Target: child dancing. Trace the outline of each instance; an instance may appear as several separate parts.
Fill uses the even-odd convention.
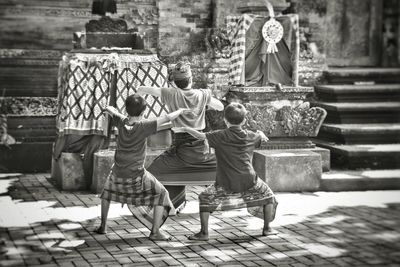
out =
[[[217,160],[217,167],[216,180],[215,184],[211,185],[199,195],[201,228],[199,232],[189,237],[190,240],[201,240],[205,241],[209,239],[208,226],[208,222],[210,213],[217,210],[227,210],[247,207],[250,213],[265,220],[262,235],[268,235],[272,233],[269,223],[274,219],[277,203],[275,199],[274,194],[267,184],[258,177],[252,165],[253,150],[261,145],[262,140],[269,140],[260,130],[256,133],[242,129],[247,111],[243,105],[238,103],[231,103],[224,109],[224,120],[227,126],[227,129],[206,133],[203,133],[187,127],[181,129],[197,138],[203,140],[207,139],[209,146],[214,148]]]
[[[205,116],[207,106],[216,110],[222,111],[224,107],[222,103],[217,99],[212,97],[211,90],[207,89],[192,89],[192,71],[188,62],[178,62],[172,70],[171,79],[176,87],[164,88],[143,86],[138,88],[138,94],[149,94],[158,97],[167,106],[170,111],[178,110],[180,108],[188,108],[194,112],[183,114],[172,123],[176,127],[189,127],[201,131],[206,127]],[[215,174],[216,164],[215,156],[209,152],[204,140],[199,140],[194,138],[189,134],[177,130],[173,134],[173,142],[170,148],[156,158],[148,168],[148,171],[161,181],[166,180],[165,176],[174,176],[178,174],[191,174],[198,175],[205,178],[210,176],[211,180]],[[186,202],[185,190],[185,186],[181,185],[170,185],[165,187],[169,192],[170,196],[175,208],[179,209]]]
[[[164,186],[150,173],[144,168],[144,162],[146,154],[147,143],[146,138],[150,135],[155,133],[162,124],[175,119],[186,110],[179,109],[165,116],[152,120],[143,120],[143,115],[147,105],[145,100],[140,95],[134,94],[127,97],[125,102],[126,110],[129,116],[127,117],[119,113],[115,108],[110,106],[106,108],[107,112],[112,115],[118,129],[118,136],[116,142],[115,162],[109,176],[106,181],[101,196],[101,224],[96,230],[97,233],[104,234],[107,232],[107,218],[109,209],[110,201],[114,201],[122,203],[126,203],[131,211],[134,207],[140,209],[140,213],[144,218],[152,223],[151,232],[149,238],[153,240],[169,240],[168,236],[160,231],[160,228],[169,215],[175,215],[175,210],[168,193]],[[154,207],[154,214],[151,213]]]

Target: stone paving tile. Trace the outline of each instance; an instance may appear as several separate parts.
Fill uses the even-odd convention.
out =
[[[120,204],[112,204],[109,217],[109,233],[105,235],[94,234],[93,230],[100,221],[100,200],[96,195],[85,192],[61,192],[54,187],[49,174],[26,174],[19,177],[1,177],[0,182],[0,266],[293,266],[400,266],[400,191],[353,192],[331,193],[319,192],[311,194],[278,194],[279,207],[276,219],[272,224],[278,234],[274,236],[264,237],[260,235],[263,221],[250,216],[244,209],[213,214],[210,219],[210,240],[200,242],[188,241],[187,236],[199,230],[199,224],[197,194],[205,188],[201,186],[188,187],[188,203],[179,215],[171,218],[162,229],[174,237],[173,241],[156,243],[148,239],[149,230],[135,220],[126,207],[122,208]]]

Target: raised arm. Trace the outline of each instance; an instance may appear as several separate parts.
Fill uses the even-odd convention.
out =
[[[224,110],[224,106],[221,101],[220,101],[217,99],[213,97],[211,97],[210,103],[207,105],[212,108],[213,108],[213,109],[218,111],[222,111]]]
[[[149,94],[156,97],[161,97],[161,92],[162,88],[158,87],[151,87],[145,86],[141,86],[137,89],[137,93],[142,96],[146,94]]]

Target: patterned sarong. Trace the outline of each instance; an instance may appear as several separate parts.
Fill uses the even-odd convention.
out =
[[[214,154],[210,153],[209,149],[204,140],[199,140],[186,133],[174,133],[173,138],[173,145],[166,151],[157,157],[147,169],[160,181],[163,183],[172,179],[179,185],[167,185],[166,187],[170,195],[172,201],[176,209],[179,210],[184,207],[186,200],[185,188],[186,180],[190,180],[189,176],[200,176],[206,180],[210,180],[210,176],[215,179],[216,163],[216,159]],[[179,178],[183,175],[187,175],[187,177]]]
[[[200,212],[208,212],[221,211],[244,208],[248,209],[249,213],[259,218],[263,219],[263,205],[274,204],[273,217],[274,219],[277,203],[273,192],[265,182],[258,178],[255,186],[242,193],[231,193],[226,191],[220,186],[211,185],[199,195]]]
[[[146,171],[142,177],[122,178],[115,177],[115,176],[111,170],[110,174],[105,183],[101,198],[109,201],[113,201],[128,205],[128,207],[134,216],[149,229],[151,229],[153,221],[153,206],[162,206],[165,208],[163,213],[161,226],[169,216],[175,215],[176,213],[175,209],[169,197],[168,191],[165,188],[152,174]]]

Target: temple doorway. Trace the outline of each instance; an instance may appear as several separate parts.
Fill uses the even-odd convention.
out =
[[[335,0],[331,1],[327,1],[327,20],[326,43],[326,48],[327,62],[329,66],[353,67],[358,66],[366,67],[381,66],[382,48],[382,28],[383,6],[383,1],[379,0]]]

